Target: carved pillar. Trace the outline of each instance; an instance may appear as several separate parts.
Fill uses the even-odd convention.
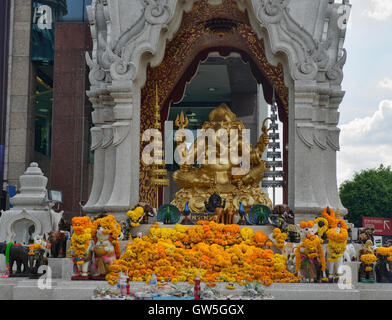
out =
[[[314,192],[314,196],[318,205],[318,207],[323,208],[331,205],[327,193],[328,186],[326,184],[326,176],[329,174],[326,169],[328,166],[328,159],[326,159],[327,145],[326,139],[328,131],[325,121],[329,99],[329,83],[324,83],[322,84],[318,84],[317,95],[313,108],[313,120],[314,128],[313,137],[314,147],[311,151],[314,162],[312,166],[312,184]]]
[[[86,204],[83,208],[83,211],[87,213],[93,213],[100,210],[95,206],[99,200],[104,182],[105,154],[104,150],[102,147],[103,138],[103,134],[102,127],[105,122],[104,119],[104,111],[103,106],[99,97],[102,91],[102,89],[92,87],[90,91],[87,91],[87,95],[88,95],[93,106],[94,111],[92,113],[92,122],[96,125],[90,129],[91,135],[91,150],[94,151],[94,167],[93,182],[88,202]]]
[[[328,165],[325,170],[328,174],[326,177],[326,186],[328,187],[327,191],[330,202],[331,207],[335,208],[339,207],[340,214],[343,218],[347,213],[347,209],[343,207],[340,199],[337,182],[337,153],[340,149],[339,136],[340,138],[340,130],[337,126],[339,119],[339,115],[338,108],[343,98],[345,93],[339,89],[336,91],[332,91],[332,95],[330,96],[330,100],[326,123],[328,131],[327,136],[327,141],[328,147],[325,157]]]
[[[100,97],[103,107],[103,113],[105,121],[101,128],[103,137],[101,147],[103,151],[104,157],[104,165],[103,170],[101,174],[103,177],[103,183],[100,194],[99,199],[94,206],[96,212],[105,212],[105,206],[110,197],[112,193],[115,175],[116,151],[113,145],[113,124],[114,120],[113,111],[113,100],[109,93],[105,89],[105,91]]]
[[[291,147],[289,151],[295,154],[291,156],[292,163],[291,168],[294,172],[290,172],[290,179],[293,179],[294,195],[293,204],[297,219],[300,220],[308,214],[314,214],[318,213],[319,207],[315,194],[319,190],[315,190],[313,184],[314,175],[317,170],[317,163],[314,151],[315,147],[313,138],[314,130],[313,118],[314,108],[313,106],[317,97],[317,87],[315,82],[308,82],[296,81],[294,85],[293,100],[294,98],[291,118],[294,117],[292,121],[295,127],[295,131],[294,135],[290,140]]]
[[[116,151],[114,186],[109,200],[105,206],[105,211],[115,213],[119,218],[124,217],[129,208],[137,204],[139,195],[139,172],[140,118],[140,90],[135,90],[132,85],[132,81],[114,81],[110,87],[110,93],[114,101],[114,117],[116,122],[113,125],[113,145]]]

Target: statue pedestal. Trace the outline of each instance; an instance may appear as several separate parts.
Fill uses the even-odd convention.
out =
[[[71,278],[73,274],[73,262],[71,258],[49,258],[48,261],[48,265],[51,269],[52,274],[52,278],[55,279],[71,280]]]

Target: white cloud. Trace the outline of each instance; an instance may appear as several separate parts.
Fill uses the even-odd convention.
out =
[[[392,1],[390,0],[370,0],[371,4],[370,9],[368,9],[364,10],[363,14],[367,16],[376,20],[383,21],[387,20],[388,18],[392,17]]]
[[[380,103],[377,111],[370,117],[356,119],[346,124],[340,126],[341,132],[341,150],[338,154],[338,182],[339,184],[345,180],[352,178],[354,172],[358,172],[364,169],[375,168],[381,164],[388,165],[392,165],[392,100],[385,100]]]
[[[383,80],[379,81],[378,86],[383,89],[385,89],[392,90],[392,79],[390,78],[384,78]]]

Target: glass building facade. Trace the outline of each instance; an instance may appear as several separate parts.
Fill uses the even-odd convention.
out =
[[[34,0],[32,6],[31,58],[35,68],[34,91],[35,115],[35,134],[34,151],[40,154],[36,157],[51,157],[52,123],[53,83],[53,69],[55,49],[55,32],[56,22],[75,22],[88,21],[86,6],[91,4],[91,0]]]

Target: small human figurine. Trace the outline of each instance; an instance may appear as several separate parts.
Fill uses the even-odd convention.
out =
[[[316,226],[312,220],[307,222],[303,221],[300,223],[301,231],[301,243],[296,247],[295,251],[295,255],[296,271],[298,274],[298,276],[303,278],[309,282],[319,282],[320,280],[324,281],[326,278],[326,263],[324,253],[322,246],[322,240],[317,236],[315,234],[317,230],[317,224]],[[322,273],[322,279],[321,277],[320,270]]]
[[[88,228],[83,231],[74,232],[71,239],[71,247],[70,245],[71,254],[74,265],[74,273],[71,280],[88,280],[90,276],[90,266],[92,261],[93,247],[93,243],[91,235],[91,229]]]
[[[92,234],[94,242],[94,263],[93,268],[94,272],[93,277],[94,280],[104,280],[107,274],[109,274],[109,267],[113,262],[114,260],[119,258],[121,254],[119,240],[122,236],[121,227],[113,215],[109,215],[103,218],[95,220],[92,226]]]
[[[360,249],[359,254],[359,261],[361,262],[359,270],[359,282],[367,282],[374,283],[375,279],[374,278],[374,270],[373,266],[376,261],[377,261],[377,257],[375,256],[373,248],[373,244],[371,240],[367,240],[363,247]]]

